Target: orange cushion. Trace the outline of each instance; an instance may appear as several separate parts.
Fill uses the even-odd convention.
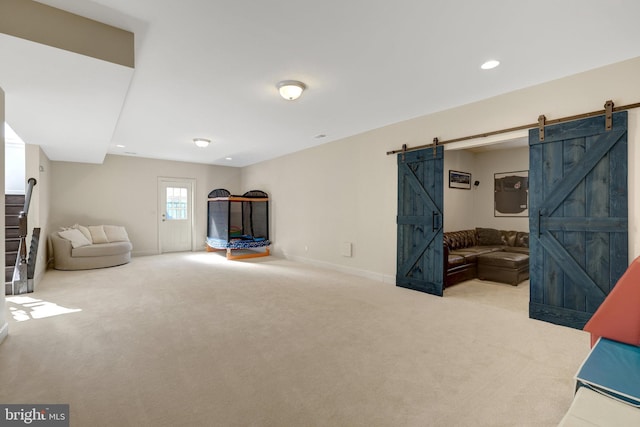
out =
[[[631,345],[640,346],[640,256],[634,260],[606,298],[585,326],[584,330],[591,333],[591,347],[597,342],[598,337],[602,337]]]

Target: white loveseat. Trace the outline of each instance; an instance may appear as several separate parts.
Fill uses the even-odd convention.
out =
[[[52,233],[49,240],[54,262],[54,268],[60,270],[78,270],[102,268],[125,264],[131,261],[132,246],[125,228],[121,226],[110,225],[84,226],[77,224]]]

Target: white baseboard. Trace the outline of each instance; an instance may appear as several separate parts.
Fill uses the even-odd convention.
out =
[[[0,345],[8,335],[9,324],[6,321],[0,328]]]
[[[385,275],[384,274],[356,268],[344,266],[323,261],[282,253],[283,257],[290,260],[336,271],[361,277],[364,277],[376,281],[383,282],[381,283],[396,285],[396,280],[395,276]]]
[[[161,254],[157,251],[132,251],[131,255],[133,256],[131,257],[138,257],[147,256],[157,255]]]

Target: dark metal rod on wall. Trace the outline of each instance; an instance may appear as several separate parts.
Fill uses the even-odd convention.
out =
[[[478,134],[458,138],[442,141],[438,140],[437,145],[441,145],[468,140],[486,137],[521,130],[535,128],[539,126],[538,122],[530,124],[524,125]],[[606,114],[606,109],[586,113],[545,121],[545,126],[565,122],[591,117]],[[410,148],[405,146],[401,149],[386,152],[386,154],[389,155],[429,148],[433,148],[435,144],[431,143]],[[617,112],[636,108],[640,108],[640,103],[635,103],[613,108],[613,112]]]

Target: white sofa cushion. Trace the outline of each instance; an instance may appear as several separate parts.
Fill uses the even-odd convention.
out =
[[[71,242],[72,248],[77,248],[85,246],[88,246],[92,244],[92,242],[88,240],[80,230],[76,229],[68,229],[63,231],[58,232],[59,236]]]
[[[130,242],[112,242],[114,243],[96,244],[72,249],[71,254],[72,257],[101,257],[124,254],[129,252],[132,250],[132,246]]]
[[[82,233],[87,239],[88,240],[93,243],[91,234],[89,230],[86,226],[82,226],[82,225],[77,224],[72,227],[75,228],[76,228],[82,232]]]
[[[129,238],[126,229],[122,226],[108,225],[104,225],[103,227],[106,237],[109,242],[129,242]]]
[[[88,226],[89,231],[91,234],[93,244],[108,243],[109,241],[105,233],[104,228],[101,224],[97,226]]]

